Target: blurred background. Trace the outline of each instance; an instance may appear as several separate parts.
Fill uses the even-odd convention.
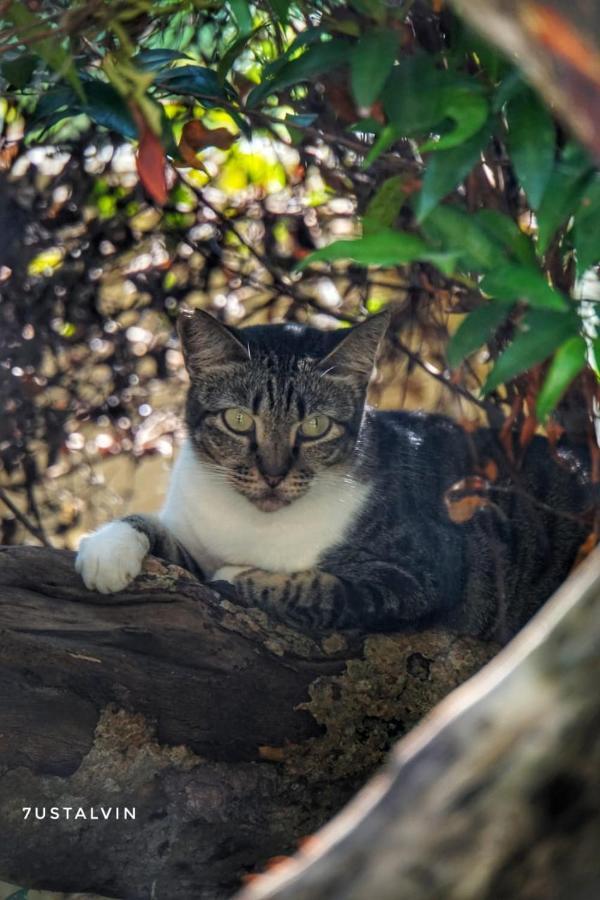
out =
[[[484,303],[472,257],[462,266],[453,266],[469,236],[453,226],[453,246],[437,246],[422,258],[331,260],[297,268],[318,248],[383,227],[415,231],[414,197],[418,203],[435,157],[443,175],[433,203],[449,196],[465,216],[491,210],[516,246],[537,240],[538,222],[551,220],[553,243],[538,263],[556,289],[574,297],[576,270],[570,217],[600,210],[597,170],[528,88],[529,114],[547,171],[548,193],[566,201],[558,212],[538,210],[521,182],[526,163],[514,164],[507,151],[505,99],[525,86],[512,63],[473,34],[444,4],[344,5],[214,4],[64,4],[9,4],[0,32],[3,94],[0,114],[0,543],[44,542],[73,549],[82,534],[116,515],[157,510],[179,442],[186,378],[174,328],[179,308],[203,308],[234,326],[291,320],[326,328],[345,327],[389,305],[393,325],[371,391],[371,402],[383,408],[421,408],[450,414],[469,428],[479,424],[558,434],[566,427],[588,436],[597,389],[592,361],[583,373],[585,345],[571,385],[554,420],[544,426],[533,410],[545,370],[539,365],[560,342],[548,346],[524,380],[507,384],[528,365],[521,362],[491,394],[480,393],[491,363],[515,333],[514,319],[486,326],[450,368],[446,349],[463,318]],[[457,136],[443,107],[436,142],[454,134],[454,148],[424,155],[406,118],[386,137],[399,96],[388,85],[403,57],[424,59],[435,76],[458,72],[451,86],[474,117]],[[495,123],[467,165],[450,155],[480,127],[481,102],[468,99],[482,95]],[[328,64],[315,56],[338,40],[347,41],[347,54]],[[385,28],[394,36],[383,74],[379,40]],[[550,178],[565,177],[567,162],[576,174],[562,196]],[[365,32],[372,40],[350,66],[349,56]],[[219,76],[217,100],[198,79]],[[65,54],[57,64],[47,49],[49,36]],[[148,156],[153,133],[163,176]],[[378,83],[382,99],[364,94],[368,82]],[[160,109],[160,143],[149,124]],[[595,317],[594,278],[585,296]],[[76,77],[88,100],[83,105],[72,88]],[[516,317],[534,300],[524,295]],[[415,127],[432,134],[427,121]]]

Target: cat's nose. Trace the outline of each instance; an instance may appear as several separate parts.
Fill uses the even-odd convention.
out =
[[[271,488],[275,488],[282,482],[285,477],[285,474],[262,474],[265,481]]]

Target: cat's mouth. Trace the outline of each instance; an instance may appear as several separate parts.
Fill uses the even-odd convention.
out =
[[[270,490],[259,496],[251,498],[251,502],[262,511],[267,512],[274,512],[284,507],[289,505],[292,501],[279,493],[275,490]]]

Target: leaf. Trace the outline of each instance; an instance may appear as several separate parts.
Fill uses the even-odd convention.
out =
[[[139,69],[146,71],[158,71],[164,67],[175,61],[183,59],[190,59],[189,55],[179,50],[162,48],[142,50],[132,58],[132,63]]]
[[[451,368],[457,367],[465,358],[485,344],[491,338],[498,328],[507,318],[512,308],[501,303],[487,302],[485,304],[472,311],[462,322],[448,344],[447,353],[448,362]]]
[[[558,228],[562,226],[576,208],[583,195],[593,170],[588,158],[578,146],[570,142],[565,146],[560,160],[556,163],[547,185],[542,201],[537,211],[538,233],[537,248],[540,255],[544,255]]]
[[[365,233],[374,230],[379,230],[383,227],[392,227],[407,196],[406,186],[406,177],[402,175],[395,175],[387,179],[382,183],[374,196],[369,203],[365,212],[363,222]]]
[[[483,388],[483,393],[487,394],[499,386],[546,359],[563,342],[577,333],[578,319],[573,315],[551,311],[532,310],[525,315],[522,324],[522,330],[511,343],[498,359]]]
[[[62,45],[59,37],[38,39],[36,35],[46,33],[49,27],[47,22],[42,18],[35,15],[24,3],[14,0],[1,12],[10,20],[17,30],[19,43],[31,43],[35,49],[35,53],[55,72],[69,83],[77,95],[84,101],[85,95],[72,56]],[[21,34],[25,34],[27,39],[23,38]]]
[[[529,237],[522,232],[515,221],[506,215],[494,209],[483,209],[470,214],[487,234],[503,245],[510,255],[516,260],[526,265],[537,266],[537,260],[533,244]]]
[[[587,351],[586,342],[579,334],[568,339],[556,352],[548,370],[545,380],[536,401],[536,412],[540,421],[544,421],[556,406],[563,395],[573,380],[585,368]]]
[[[383,266],[402,265],[417,260],[429,261],[438,266],[443,271],[447,273],[452,271],[456,258],[455,254],[433,251],[417,236],[404,232],[382,229],[355,240],[343,240],[337,241],[308,255],[299,263],[298,268],[303,268],[317,261],[330,261],[351,259],[363,265],[378,265]]]
[[[136,158],[136,167],[142,184],[148,193],[158,205],[162,206],[167,202],[168,192],[165,174],[165,166],[166,162],[165,153],[159,138],[154,133],[139,111],[134,108],[133,113],[139,129],[139,146]]]
[[[435,125],[440,122],[443,115],[441,108],[442,90],[444,86],[444,73],[435,68],[431,57],[424,53],[409,57],[405,57],[394,67],[383,91],[381,99],[390,124],[398,136],[408,136],[429,131]]]
[[[346,62],[349,58],[351,45],[346,39],[336,38],[310,46],[301,56],[284,64],[273,77],[267,79],[251,91],[247,98],[246,103],[249,108],[255,107],[260,101],[270,95],[315,77],[331,70]]]
[[[452,205],[443,205],[435,208],[422,226],[422,230],[430,242],[439,245],[442,250],[455,253],[463,267],[470,271],[486,271],[506,264],[506,253],[501,244],[482,230],[470,215]]]
[[[509,101],[506,108],[506,117],[508,126],[507,145],[516,174],[524,189],[532,209],[537,210],[540,204],[554,166],[556,150],[556,130],[551,116],[534,92],[529,89],[523,89],[516,93]]]
[[[576,252],[577,274],[580,277],[592,266],[600,261],[600,174],[596,173],[592,179],[587,182],[580,198],[578,209],[575,213],[573,240]]]
[[[291,5],[291,0],[271,0],[271,5],[276,14],[279,21],[284,23],[287,22],[288,17],[289,9]]]
[[[74,111],[82,112],[86,114],[96,123],[131,139],[136,139],[138,132],[131,111],[116,90],[109,84],[95,80],[86,82],[86,90],[87,104],[77,104]]]
[[[198,120],[191,120],[184,125],[178,148],[180,156],[192,167],[204,169],[203,164],[195,157],[198,151],[210,146],[215,146],[221,149],[229,149],[239,137],[224,128],[208,129]]]
[[[465,177],[478,161],[490,138],[490,126],[487,122],[483,128],[464,143],[454,148],[440,151],[428,158],[422,188],[418,198],[416,209],[417,221],[422,222],[436,206],[438,202],[451,192]]]
[[[249,35],[252,30],[252,16],[248,0],[227,0],[237,24],[240,35]]]
[[[494,270],[485,276],[480,284],[480,289],[490,296],[502,301],[514,302],[521,299],[533,307],[565,311],[569,305],[566,299],[557,291],[550,286],[540,271],[534,268],[515,263],[510,263]]]
[[[455,122],[455,127],[449,132],[436,139],[431,139],[425,142],[419,149],[420,154],[430,151],[440,151],[456,147],[464,143],[481,129],[488,117],[488,103],[482,95],[471,88],[453,88],[445,91],[441,102],[441,108],[443,115]]]
[[[156,84],[174,93],[194,96],[203,100],[206,106],[218,106],[224,101],[235,99],[235,95],[230,86],[219,81],[217,74],[212,70],[205,67],[190,65],[164,70],[156,78]]]
[[[0,67],[2,75],[10,85],[18,90],[22,89],[28,85],[38,62],[38,57],[32,54],[25,53],[14,59],[4,61]]]
[[[351,84],[354,97],[358,107],[371,107],[380,94],[395,60],[398,47],[398,40],[396,34],[391,30],[373,29],[365,34],[354,47],[351,57]]]

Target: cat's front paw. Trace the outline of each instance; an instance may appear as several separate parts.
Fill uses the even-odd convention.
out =
[[[104,526],[94,533],[81,541],[75,564],[76,570],[82,577],[87,588],[102,593],[112,593],[122,590],[140,573],[143,561],[149,550],[150,543],[147,536],[124,521],[115,521]]]

